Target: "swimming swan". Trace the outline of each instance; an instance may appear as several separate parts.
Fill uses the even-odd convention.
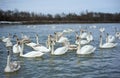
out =
[[[20,67],[20,62],[16,61],[11,62],[10,55],[9,51],[8,50],[7,63],[7,64],[4,70],[4,72],[10,73],[8,72],[14,72],[20,69],[21,65]]]
[[[94,52],[96,48],[96,47],[91,46],[93,45],[86,45],[82,47],[81,48],[80,39],[78,37],[79,41],[78,47],[76,53],[79,54],[90,54]]]
[[[22,49],[20,53],[20,56],[23,57],[27,57],[31,58],[35,57],[39,57],[43,56],[44,53],[43,53],[39,51],[32,51],[25,54],[23,54],[24,44],[23,42],[22,44],[22,48],[20,49]]]
[[[100,42],[99,47],[102,48],[112,48],[116,46],[118,44],[116,43],[111,43],[107,42],[103,44],[102,43],[102,35],[100,35]]]
[[[55,44],[53,40],[51,43],[52,47],[51,54],[54,55],[61,55],[65,54],[68,50],[68,42],[65,42],[65,46],[57,48],[54,52],[54,46]]]

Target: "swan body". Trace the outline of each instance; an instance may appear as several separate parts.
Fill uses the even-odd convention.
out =
[[[32,48],[37,51],[46,52],[50,52],[51,49],[50,48],[48,49],[47,47],[40,45],[36,45],[38,46],[33,46]]]
[[[102,48],[112,48],[118,45],[116,44],[118,43],[111,43],[107,42],[103,44],[102,43],[102,35],[100,35],[100,42],[99,47]]]
[[[13,45],[11,41],[7,41],[6,43],[6,47],[12,47],[12,45]]]
[[[30,38],[26,35],[23,34],[23,32],[21,32],[21,38],[26,40],[30,40]]]
[[[59,47],[61,48],[57,48],[52,54],[53,55],[62,55],[66,53],[68,49],[65,47]]]
[[[30,47],[36,46],[38,44],[31,42],[26,44],[26,45]]]
[[[116,32],[115,34],[116,38],[120,38],[120,32]]]
[[[22,49],[20,53],[20,56],[23,57],[33,58],[34,57],[40,57],[44,55],[45,54],[39,51],[32,51],[25,54],[23,54],[24,44],[22,42],[22,48],[20,49]]]
[[[108,41],[107,42],[111,43],[115,41],[115,37],[111,35],[108,36]]]
[[[51,54],[54,55],[61,55],[65,54],[68,50],[68,42],[65,42],[65,46],[57,48],[54,52],[54,41],[52,41],[52,47]],[[67,44],[66,45],[66,43],[67,43]]]
[[[94,52],[96,48],[97,47],[93,47],[92,45],[87,45],[83,46],[81,49],[77,49],[77,54],[90,54]]]
[[[82,47],[81,48],[80,40],[79,36],[77,39],[79,42],[76,53],[79,54],[90,54],[94,52],[96,48],[97,47],[93,47],[92,45],[86,45]]]
[[[118,45],[116,44],[118,43],[106,43],[102,45],[100,45],[100,48],[112,48]]]
[[[39,51],[33,51],[29,52],[23,55],[19,55],[22,57],[26,57],[30,58],[39,57],[43,56],[44,53],[43,53]]]
[[[9,38],[2,38],[3,43],[4,42],[6,42],[11,39]]]
[[[11,62],[10,59],[10,55],[8,50],[7,63],[7,64],[4,70],[4,72],[8,73],[13,72],[14,72],[20,69],[21,65],[20,67],[20,62],[19,61],[15,61]]]
[[[86,39],[89,41],[92,41],[93,39],[92,33],[91,32],[87,35]]]
[[[72,29],[67,29],[62,31],[64,32],[62,33],[70,33],[75,31]]]
[[[90,41],[86,40],[81,40],[80,43],[82,45],[88,44]],[[76,44],[78,45],[79,43],[80,42],[76,40],[75,43]]]
[[[57,41],[59,43],[63,43],[64,41],[68,41],[68,38],[61,36],[63,37],[59,37],[61,38]]]
[[[105,28],[100,28],[99,31],[103,33],[105,30]]]
[[[14,45],[13,46],[13,53],[20,53],[21,49],[20,45],[16,44]]]
[[[88,34],[85,32],[80,35],[80,36],[82,39],[87,37]]]

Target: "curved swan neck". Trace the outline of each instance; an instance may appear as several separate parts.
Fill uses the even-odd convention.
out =
[[[58,40],[58,36],[56,32],[55,37],[56,43]]]
[[[22,47],[20,52],[20,56],[24,55],[23,54],[24,47],[24,43],[22,43]]]
[[[7,66],[10,66],[10,55],[8,55],[7,58]]]
[[[108,43],[108,37],[109,35],[107,33],[106,39],[106,43]]]
[[[100,45],[98,46],[102,46],[102,36],[100,36]]]
[[[39,44],[39,38],[37,34],[36,37],[36,43]]]
[[[78,50],[80,50],[81,46],[80,39],[78,41]]]
[[[54,46],[52,42],[52,47],[51,54],[54,54]]]

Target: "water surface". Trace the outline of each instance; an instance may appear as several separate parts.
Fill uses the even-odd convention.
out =
[[[120,30],[120,24],[118,23],[110,24],[112,23],[103,24],[105,23],[102,23],[98,24],[55,24],[35,25],[0,25],[0,39],[2,36],[6,36],[9,34],[7,33],[16,34],[20,37],[22,32],[26,35],[30,36],[31,39],[34,43],[35,41],[35,34],[38,33],[40,38],[39,42],[43,45],[45,46],[45,42],[47,39],[48,34],[54,34],[54,32],[58,31],[62,31],[65,29],[71,28],[75,30],[75,31],[79,31],[80,29],[81,28],[86,29],[93,33],[94,38],[94,42],[89,43],[94,46],[96,46],[96,49],[94,53],[90,55],[78,55],[77,56],[76,51],[68,51],[65,55],[59,56],[54,56],[49,53],[45,54],[43,57],[39,58],[23,58],[18,56],[20,55],[16,54],[12,54],[12,60],[17,60],[21,61],[21,69],[18,71],[14,73],[10,73],[8,74],[4,73],[4,69],[6,65],[7,54],[6,49],[4,43],[0,41],[0,78],[29,78],[27,77],[34,78],[119,78],[120,76],[120,40],[116,39],[116,41],[114,42],[118,43],[117,47],[110,49],[99,49],[99,37],[100,33],[98,29],[101,27],[104,27],[105,29],[105,33],[108,33],[112,35],[115,35],[115,27]],[[69,39],[72,44],[74,43],[75,38],[75,34],[73,33],[66,35]],[[25,46],[24,54],[25,53],[26,53],[33,50],[29,47]],[[96,29],[92,28],[89,27],[93,25],[97,27]],[[13,44],[15,44],[15,39],[12,39]],[[103,42],[105,42],[105,37],[104,40]]]

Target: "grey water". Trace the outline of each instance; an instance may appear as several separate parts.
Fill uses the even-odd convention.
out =
[[[89,55],[78,55],[77,56],[76,51],[69,51],[65,54],[60,56],[56,56],[49,54],[51,53],[46,53],[46,54],[39,58],[23,58],[18,55],[20,54],[11,54],[12,58],[11,58],[13,61],[16,60],[20,61],[21,67],[19,71],[12,73],[4,73],[4,69],[6,65],[7,55],[5,44],[1,40],[0,43],[0,78],[44,78],[120,78],[120,40],[118,39],[114,40],[116,41],[114,42],[119,44],[114,48],[108,49],[100,49],[99,46],[99,37],[100,35],[99,28],[103,27],[105,28],[105,32],[103,36],[104,37],[104,41],[102,42],[105,42],[105,37],[106,33],[109,33],[111,35],[115,35],[115,26],[120,32],[120,23],[97,23],[93,24],[51,24],[31,25],[0,25],[0,38],[4,37],[3,36],[7,37],[9,32],[10,33],[13,35],[16,34],[20,37],[19,38],[21,37],[21,32],[22,32],[26,35],[27,35],[31,38],[32,42],[35,42],[35,35],[36,33],[39,34],[39,41],[42,45],[46,46],[45,43],[49,34],[54,34],[54,32],[60,32],[64,30],[65,29],[71,28],[72,29],[79,32],[80,28],[85,29],[91,32],[92,32],[94,39],[90,44],[96,47],[96,49],[94,53]],[[69,33],[71,34],[66,34],[71,44],[74,44],[75,40],[75,33]],[[24,54],[25,53],[32,51],[33,49],[27,46],[25,46]],[[12,38],[12,41],[14,45],[15,43],[15,39]],[[91,28],[91,26],[96,26],[96,28]]]

